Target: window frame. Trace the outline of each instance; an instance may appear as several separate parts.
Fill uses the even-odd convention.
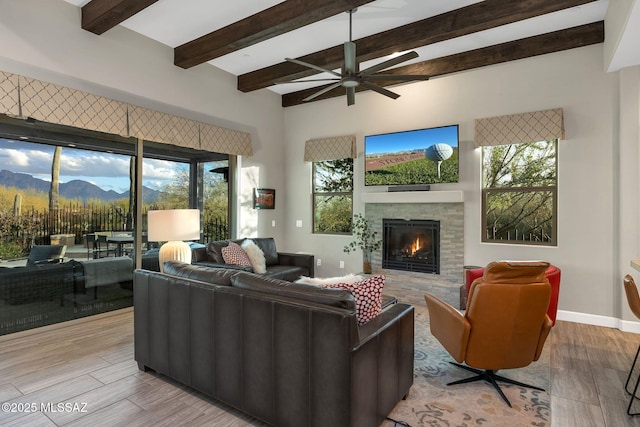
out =
[[[511,244],[547,247],[557,247],[558,243],[558,158],[559,138],[547,140],[546,142],[554,142],[554,185],[542,186],[523,186],[501,187],[485,187],[485,177],[484,170],[485,166],[484,157],[485,159],[484,150],[492,148],[492,146],[482,146],[481,188],[481,243]],[[488,196],[492,194],[505,193],[531,193],[550,192],[552,198],[551,217],[552,215],[551,226],[552,233],[549,240],[545,241],[539,241],[508,239],[492,239],[488,238],[487,215]],[[519,143],[515,143],[507,145],[520,145]]]
[[[312,162],[312,174],[311,178],[312,192],[312,234],[327,235],[351,235],[352,231],[353,205],[354,182],[353,175],[354,159],[350,158],[343,159],[325,160],[314,162]],[[326,196],[349,197],[351,201],[351,210],[349,231],[341,232],[325,232],[316,230],[316,220],[317,198]],[[324,192],[316,191],[316,168],[318,163],[323,163],[329,161],[344,160],[346,159],[351,160],[352,177],[351,178],[351,191]]]

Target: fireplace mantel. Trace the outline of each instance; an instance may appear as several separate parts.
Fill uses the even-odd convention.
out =
[[[463,190],[453,190],[451,191],[420,191],[398,192],[367,192],[361,193],[361,201],[364,203],[446,203],[463,203]]]

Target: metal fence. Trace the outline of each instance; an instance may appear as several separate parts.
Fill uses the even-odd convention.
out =
[[[133,231],[133,216],[119,206],[107,206],[72,204],[53,211],[38,211],[34,209],[23,211],[18,215],[8,212],[0,212],[0,241],[7,242],[15,242],[21,245],[25,250],[36,244],[51,244],[51,235],[67,234],[74,235],[75,244],[82,244],[84,235],[88,233],[107,231]],[[226,218],[208,216],[205,211],[202,227],[203,233],[203,242],[227,239],[229,235],[229,225]],[[147,231],[147,208],[143,213],[142,230]]]

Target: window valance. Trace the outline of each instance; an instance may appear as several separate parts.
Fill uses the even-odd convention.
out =
[[[225,154],[249,156],[253,154],[250,134],[184,118],[133,105],[74,89],[18,75],[0,71],[0,113],[18,117],[31,117],[37,120],[128,137],[135,137],[150,141],[175,145]]]
[[[304,161],[309,162],[315,162],[348,158],[357,158],[356,141],[355,135],[346,135],[324,138],[320,138],[308,140],[305,144]]]
[[[485,146],[501,145],[557,139],[564,139],[563,109],[561,108],[547,110],[479,119],[475,119],[475,147]]]
[[[19,116],[20,114],[19,92],[18,87],[19,87],[18,76],[16,75],[4,72],[0,72],[0,107],[1,111],[8,115],[15,116]]]
[[[85,92],[30,78],[19,76],[20,106],[20,116],[33,118],[40,121],[107,133],[114,134],[125,137],[129,136],[127,125],[127,104]]]

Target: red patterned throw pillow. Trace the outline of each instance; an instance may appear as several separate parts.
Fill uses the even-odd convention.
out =
[[[382,275],[376,275],[362,281],[349,284],[343,283],[320,285],[329,288],[336,288],[346,290],[353,294],[356,304],[356,314],[358,321],[358,325],[363,325],[380,314],[382,306],[382,293],[386,276]]]
[[[222,255],[225,263],[234,265],[245,266],[251,266],[251,262],[245,251],[237,244],[233,242],[229,242],[229,245],[221,249]]]

